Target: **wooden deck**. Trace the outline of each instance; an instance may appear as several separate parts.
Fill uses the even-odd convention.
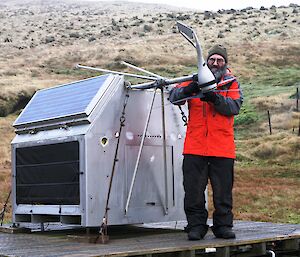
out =
[[[252,222],[236,221],[234,225],[234,230],[236,233],[236,239],[231,239],[227,240],[215,238],[210,230],[204,240],[196,241],[188,241],[186,235],[182,230],[184,223],[150,224],[143,226],[122,226],[109,228],[109,233],[110,239],[108,244],[98,244],[88,243],[88,238],[95,238],[96,234],[91,232],[88,235],[85,230],[68,230],[46,231],[50,227],[45,226],[45,232],[17,233],[8,233],[0,232],[0,256],[28,256],[32,257],[37,256],[68,256],[72,257],[89,256],[111,256],[115,257],[128,256],[145,256],[143,257],[172,256],[188,257],[197,256],[214,256],[219,257],[240,256],[272,256],[270,250],[276,251],[276,256],[287,256],[282,253],[289,254],[288,256],[300,256],[299,246],[300,240],[300,224],[280,224],[257,222]]]

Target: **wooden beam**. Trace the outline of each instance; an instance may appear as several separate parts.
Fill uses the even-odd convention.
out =
[[[252,247],[251,253],[252,253],[256,254],[252,256],[265,255],[266,253],[266,243],[259,243],[257,244],[253,244]]]
[[[230,247],[220,247],[222,248],[218,248],[217,247],[215,256],[218,257],[230,257]]]
[[[175,255],[173,256],[182,257],[195,257],[195,250],[188,250],[186,251],[182,251],[177,254],[179,255]]]
[[[235,253],[236,254],[240,257],[254,257],[259,256],[266,255],[266,243],[262,242],[264,243],[258,243],[236,247],[231,247],[231,253]]]
[[[282,246],[282,250],[299,250],[299,247],[300,239],[295,238],[297,239],[292,239],[284,240]]]

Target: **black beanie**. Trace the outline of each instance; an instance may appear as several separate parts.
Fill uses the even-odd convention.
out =
[[[228,63],[227,51],[225,47],[221,45],[217,45],[213,46],[213,47],[209,49],[208,54],[207,60],[208,58],[209,60],[209,57],[215,54],[219,54],[220,55],[224,58],[226,63]]]

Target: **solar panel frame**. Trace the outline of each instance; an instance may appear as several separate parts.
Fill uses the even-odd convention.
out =
[[[64,84],[49,88],[38,90],[12,125],[17,128],[35,125],[42,123],[50,123],[53,121],[71,119],[81,118],[88,117],[91,113],[101,98],[101,97],[110,84],[114,81],[114,75],[108,74],[82,80]],[[88,82],[94,80],[96,84],[99,80],[103,81],[99,86],[96,93],[89,99],[88,103],[84,106],[85,108],[79,111],[75,112],[70,112],[62,114],[63,115],[50,116],[42,118],[28,118],[24,120],[24,114],[28,114],[28,110],[35,112],[35,110],[30,110],[32,107],[32,105],[36,105],[37,98],[41,98],[40,100],[44,100],[42,99],[46,95],[39,96],[46,91],[55,90],[64,87],[69,86],[69,87],[75,84]],[[82,86],[88,86],[87,84]]]

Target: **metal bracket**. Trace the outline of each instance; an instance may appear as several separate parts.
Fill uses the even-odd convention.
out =
[[[133,187],[135,182],[137,172],[143,147],[149,122],[152,111],[155,98],[156,94],[156,89],[153,94],[153,96],[150,108],[147,116],[145,125],[141,141],[137,158],[134,170],[128,195],[125,208],[125,215],[128,213],[129,203],[131,199]]]

